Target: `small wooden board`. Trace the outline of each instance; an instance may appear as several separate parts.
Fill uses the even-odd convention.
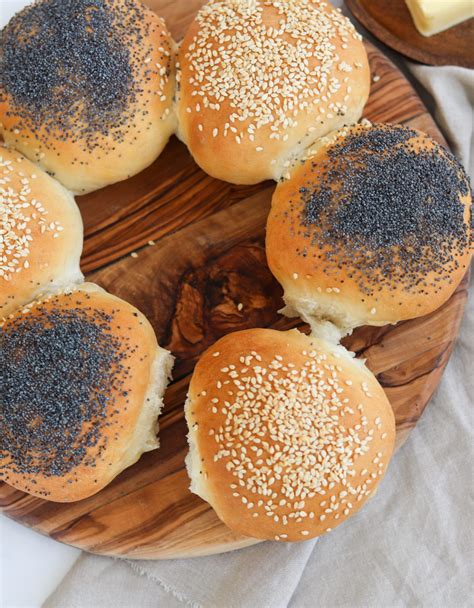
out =
[[[166,394],[164,411],[160,421],[160,449],[145,455],[106,488],[89,499],[69,504],[52,503],[26,495],[4,484],[0,484],[0,505],[9,517],[55,539],[93,553],[150,559],[197,556],[233,550],[256,542],[236,535],[223,525],[205,502],[189,492],[184,462],[187,446],[183,406],[192,369],[201,352],[225,333],[251,327],[289,328],[298,324],[277,314],[282,305],[281,290],[267,268],[264,246],[264,229],[274,186],[273,182],[251,187],[239,187],[210,178],[195,165],[184,145],[173,138],[160,158],[152,166],[130,180],[77,199],[84,219],[86,237],[82,266],[88,278],[140,308],[152,322],[161,344],[176,356],[173,381]],[[466,280],[444,307],[427,317],[383,328],[360,328],[344,343],[365,359],[384,387],[396,415],[398,445],[404,441],[420,417],[440,379],[458,333],[466,297]],[[381,52],[367,44],[373,74],[381,77],[373,86],[365,114],[372,121],[400,122],[424,130],[443,143],[443,138],[422,103],[404,77]],[[201,2],[189,0],[154,0],[154,4],[166,18],[178,38]],[[130,257],[131,251],[138,251],[138,258]],[[146,245],[152,238],[157,245]]]
[[[377,38],[391,48],[405,56],[424,64],[440,66],[445,65],[453,65],[474,68],[474,19],[468,20],[431,37],[425,37],[418,32],[404,0],[345,0],[347,6],[359,22]],[[444,0],[448,2],[455,0]]]

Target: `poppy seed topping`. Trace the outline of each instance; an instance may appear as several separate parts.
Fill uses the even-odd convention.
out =
[[[308,184],[299,189],[299,197],[290,203],[301,225],[290,227],[309,242],[298,254],[324,261],[328,274],[345,266],[362,292],[371,295],[383,286],[393,289],[402,288],[409,292],[422,292],[434,280],[426,277],[435,275],[435,291],[442,289],[442,282],[450,279],[450,271],[459,268],[458,255],[462,255],[470,246],[470,227],[465,218],[465,204],[462,199],[470,193],[469,181],[465,171],[453,155],[424,135],[402,126],[385,125],[356,130],[328,147],[324,158],[309,163]]]
[[[120,423],[117,419],[128,407],[132,376],[128,360],[138,347],[130,337],[117,330],[116,310],[105,311],[94,305],[88,293],[73,293],[55,296],[26,308],[12,316],[2,324],[0,338],[0,379],[2,387],[2,407],[0,415],[1,456],[0,470],[31,477],[30,483],[35,484],[35,476],[54,477],[73,476],[75,467],[95,467],[111,441],[119,438]]]
[[[171,60],[170,48],[162,48],[165,68],[146,62],[153,49],[148,36],[154,33],[145,16],[146,8],[134,0],[122,0],[119,4],[108,0],[40,0],[16,14],[0,34],[0,101],[8,101],[7,115],[16,116],[18,134],[24,129],[32,132],[41,144],[47,145],[51,138],[81,143],[88,151],[104,145],[100,139],[110,136],[113,142],[122,142],[132,120],[136,127],[139,121],[146,119],[147,109],[140,108],[139,99],[152,90],[160,97],[169,76]]]

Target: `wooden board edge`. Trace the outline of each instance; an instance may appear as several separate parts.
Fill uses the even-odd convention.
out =
[[[368,30],[379,41],[408,59],[414,60],[422,64],[441,67],[444,66],[456,66],[470,69],[474,69],[474,54],[471,62],[465,62],[461,59],[450,56],[444,57],[435,55],[429,51],[421,49],[401,40],[376,20],[369,14],[359,0],[344,0],[347,7],[360,24]]]

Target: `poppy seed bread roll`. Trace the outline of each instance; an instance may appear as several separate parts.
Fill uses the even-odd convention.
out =
[[[177,95],[178,135],[187,145],[198,165],[211,176],[237,184],[254,184],[267,179],[278,179],[287,173],[289,165],[320,137],[337,128],[356,122],[360,117],[369,93],[370,77],[367,55],[360,37],[349,20],[327,2],[316,0],[254,0],[211,0],[200,11],[186,34],[178,54],[178,82]]]
[[[209,503],[223,522],[235,532],[261,540],[301,541],[317,536],[334,528],[360,509],[376,488],[385,472],[394,447],[395,429],[393,412],[383,390],[371,372],[342,347],[302,334],[296,330],[281,332],[265,329],[254,329],[228,334],[204,353],[195,368],[190,385],[185,411],[189,430],[190,451],[186,461],[191,481],[191,490]]]
[[[163,20],[137,0],[39,0],[16,14],[0,33],[0,130],[6,143],[19,150],[75,193],[89,192],[134,175],[152,163],[161,152],[175,128],[175,117],[172,111],[175,83],[175,46]]]
[[[131,305],[92,284],[86,283],[32,303],[8,317],[0,326],[0,376],[2,388],[2,408],[0,418],[0,479],[16,488],[47,500],[62,502],[81,500],[97,492],[113,480],[122,470],[136,462],[144,452],[158,448],[157,419],[162,407],[162,397],[172,368],[173,358],[169,352],[159,347],[153,329],[145,317]]]
[[[81,216],[73,197],[64,187],[19,153],[0,145],[0,319],[35,298],[39,293],[83,280],[79,265],[83,242],[83,228]]]
[[[451,296],[467,270],[472,255],[471,226],[471,193],[469,180],[463,168],[453,155],[425,134],[407,127],[388,125],[360,125],[337,132],[311,157],[293,171],[291,179],[277,186],[267,224],[266,249],[269,267],[284,289],[285,313],[291,316],[300,316],[323,334],[332,327],[339,336],[365,324],[380,326],[428,314],[438,308]]]

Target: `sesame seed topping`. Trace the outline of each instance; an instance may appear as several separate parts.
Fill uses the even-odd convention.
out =
[[[230,2],[211,0],[198,13],[196,20],[199,27],[195,36],[182,51],[190,67],[186,74],[186,79],[180,78],[183,86],[188,87],[188,95],[202,97],[207,110],[220,109],[223,102],[228,102],[230,123],[241,125],[242,132],[229,128],[235,135],[235,141],[240,145],[245,138],[264,142],[257,132],[265,126],[265,136],[285,142],[289,139],[288,129],[298,126],[298,113],[316,110],[318,99],[329,100],[344,85],[337,77],[338,70],[353,71],[347,62],[340,62],[335,44],[341,39],[361,40],[351,22],[339,12],[320,0],[234,0]],[[262,152],[265,145],[257,145],[254,150]],[[228,131],[226,123],[223,135]]]
[[[29,268],[30,264],[28,259],[34,246],[35,235],[39,231],[40,235],[49,235],[53,238],[57,238],[64,228],[58,221],[51,218],[43,203],[32,195],[29,178],[25,177],[18,181],[19,173],[14,170],[12,163],[0,150],[0,280],[10,281],[13,275]]]
[[[369,452],[373,436],[358,419],[348,422],[344,417],[346,406],[344,368],[328,360],[328,356],[317,349],[303,350],[298,354],[298,364],[282,344],[282,350],[268,359],[256,351],[240,353],[237,365],[230,362],[219,370],[222,375],[213,382],[210,401],[203,401],[208,417],[210,404],[214,404],[209,422],[213,430],[214,450],[210,458],[213,463],[222,463],[231,478],[229,485],[232,494],[238,501],[282,526],[303,524],[297,534],[310,535],[303,522],[314,519],[315,515],[306,502],[316,496],[328,496],[321,503],[321,509],[328,501],[324,513],[317,515],[317,520],[323,522],[329,514],[336,519],[350,512],[359,495],[365,497],[367,483],[353,480],[358,474],[357,460]],[[228,396],[224,393],[226,377],[235,380],[235,394]]]

